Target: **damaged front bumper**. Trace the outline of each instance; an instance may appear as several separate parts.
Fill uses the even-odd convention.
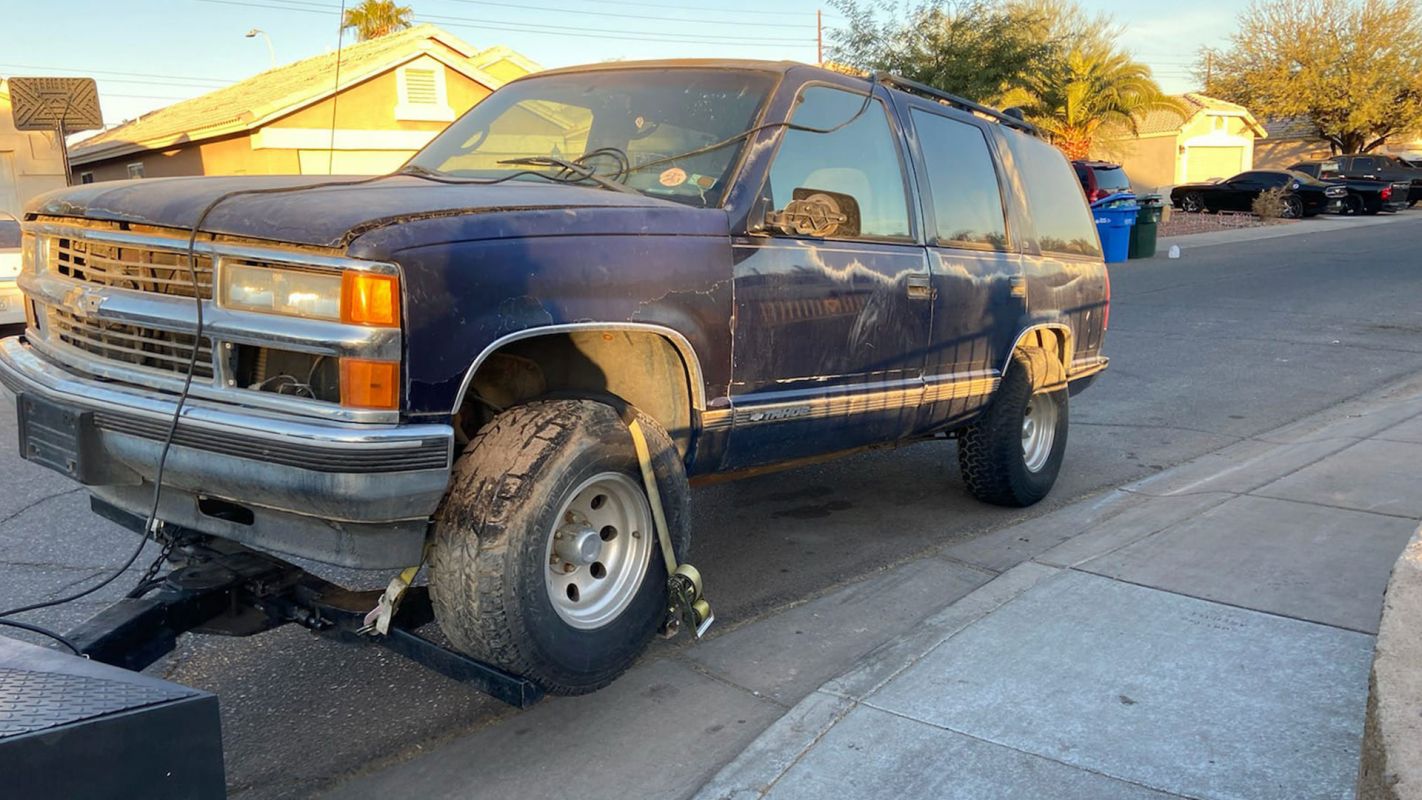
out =
[[[448,484],[453,447],[453,428],[437,424],[379,425],[329,422],[188,398],[165,466],[160,520],[279,553],[347,567],[385,569],[419,562],[427,526]],[[147,517],[156,469],[177,401],[173,395],[77,375],[42,357],[19,337],[0,340],[0,385],[16,395],[22,456],[71,476],[100,499],[128,513]]]

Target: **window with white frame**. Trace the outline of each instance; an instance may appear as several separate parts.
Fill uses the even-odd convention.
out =
[[[455,114],[448,101],[445,65],[426,56],[415,60],[397,70],[396,74],[398,95],[395,117],[399,120],[453,121]]]
[[[143,162],[134,162],[127,165],[128,178],[141,178],[145,177],[144,172],[144,166]]]

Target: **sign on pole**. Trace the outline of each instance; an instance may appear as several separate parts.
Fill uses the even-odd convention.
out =
[[[10,91],[14,123],[17,130],[61,130],[68,133],[101,128],[103,124],[95,81],[91,78],[59,77],[13,77],[8,80]]]

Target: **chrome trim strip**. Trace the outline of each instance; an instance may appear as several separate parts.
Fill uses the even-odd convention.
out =
[[[1077,380],[1103,371],[1108,367],[1110,359],[1104,355],[1074,360],[1068,372],[1068,381]]]
[[[383,450],[399,457],[427,447],[428,440],[439,439],[445,442],[444,470],[450,468],[453,452],[453,429],[450,425],[430,424],[394,425],[350,425],[327,423],[255,409],[239,409],[227,404],[214,404],[191,398],[185,403],[179,430],[242,443],[267,441],[285,447],[306,446],[337,459],[346,454]],[[165,424],[172,416],[176,402],[167,396],[90,380],[63,369],[40,356],[36,348],[14,337],[0,341],[0,381],[15,393],[35,391],[76,407],[151,423]]]
[[[203,334],[217,342],[263,346],[329,356],[356,356],[384,360],[398,360],[401,355],[401,333],[399,329],[359,326],[333,322],[225,309],[210,301],[203,301]],[[88,315],[115,322],[190,334],[196,328],[197,316],[193,298],[162,295],[89,283],[61,276],[23,274],[18,281],[22,289],[42,304],[74,309],[78,294],[91,291],[102,295],[102,300],[96,312]]]
[[[1000,378],[988,369],[978,372],[947,375],[911,386],[883,389],[874,388],[856,391],[850,386],[842,393],[799,399],[779,400],[757,403],[738,402],[732,397],[732,410],[718,410],[701,415],[706,428],[738,428],[769,423],[814,420],[877,412],[897,408],[911,408],[965,398],[993,394],[1000,384]]]
[[[693,410],[700,411],[705,409],[705,382],[699,360],[689,340],[679,332],[671,328],[651,323],[619,322],[582,322],[542,326],[520,330],[497,338],[480,352],[466,372],[450,414],[461,408],[474,376],[485,360],[500,348],[513,342],[545,335],[583,331],[629,331],[655,333],[666,337],[677,349],[688,369]]]
[[[354,270],[399,275],[399,266],[393,263],[369,261],[325,254],[300,248],[215,241],[199,237],[194,244],[194,252],[198,254],[335,270]],[[174,236],[148,233],[138,233],[99,226],[75,225],[41,221],[26,223],[23,229],[29,233],[86,239],[101,242],[145,247],[186,253],[188,232],[173,228]]]

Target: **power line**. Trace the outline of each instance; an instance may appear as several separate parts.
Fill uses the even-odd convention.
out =
[[[148,73],[63,67],[15,64],[0,64],[0,68],[11,69],[25,69],[52,72],[62,72],[77,73],[85,75],[109,75],[176,80],[213,82],[221,84],[227,84],[235,82],[235,80],[197,76],[175,76]]]
[[[497,20],[487,20],[441,15],[420,15],[420,19],[452,26],[496,31],[571,36],[584,36],[593,35],[600,39],[691,44],[756,46],[811,46],[814,39],[783,39],[760,37],[708,36],[662,33],[651,31],[635,31],[623,32],[617,29],[593,28],[582,26],[565,26],[539,25]],[[338,10],[337,6],[300,0],[270,0],[281,5],[237,0],[196,0],[196,2],[323,14]]]
[[[564,14],[575,14],[588,15],[606,18],[618,18],[690,24],[744,25],[744,20],[691,18],[663,17],[635,14],[627,14],[594,10],[582,10],[566,8],[560,8],[485,0],[447,0],[453,2],[470,5],[511,8],[532,11],[541,11]],[[777,28],[815,28],[815,24],[792,24],[778,23]],[[773,12],[788,14],[792,12]]]
[[[625,7],[638,7],[655,8],[661,10],[705,11],[704,7],[677,5],[669,5],[660,3],[640,2],[624,2],[620,0],[580,0],[580,2]],[[729,13],[759,15],[800,16],[807,12],[774,11],[761,9],[722,9]]]

